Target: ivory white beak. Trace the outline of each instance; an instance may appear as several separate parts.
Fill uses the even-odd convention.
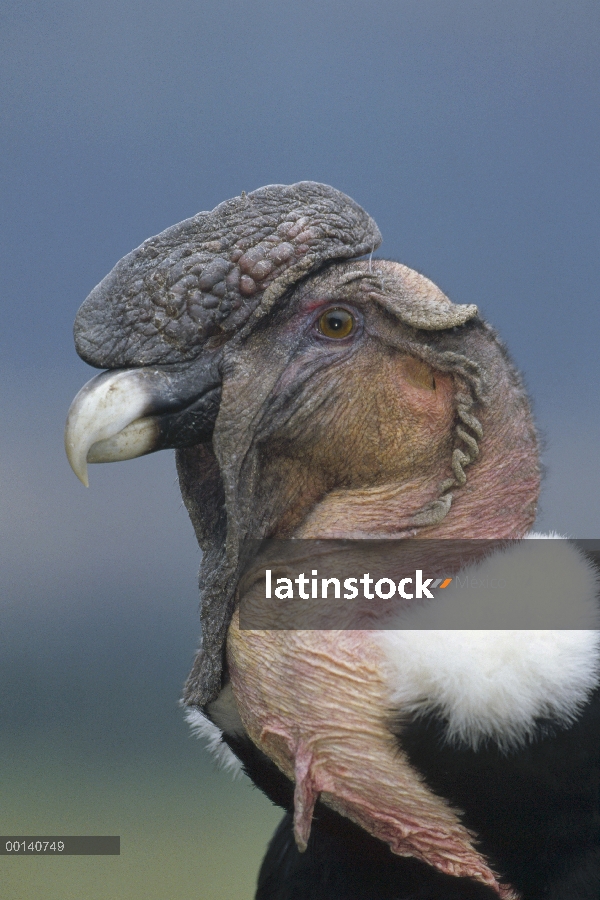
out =
[[[88,487],[87,463],[111,462],[134,458],[150,452],[154,447],[158,429],[155,417],[144,418],[153,408],[156,398],[156,380],[162,380],[157,370],[137,369],[124,369],[100,374],[92,379],[79,391],[70,407],[65,428],[65,450],[72,469],[83,484]]]

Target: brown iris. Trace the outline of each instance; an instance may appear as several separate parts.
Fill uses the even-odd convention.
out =
[[[355,324],[354,317],[346,309],[340,308],[331,308],[322,314],[318,321],[319,331],[326,337],[339,339],[347,337],[353,331]]]

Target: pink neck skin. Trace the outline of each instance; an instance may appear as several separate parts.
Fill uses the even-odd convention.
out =
[[[328,495],[310,511],[293,536],[300,538],[400,538],[411,537],[445,539],[520,539],[530,530],[535,519],[540,481],[540,475],[536,441],[528,411],[524,406],[516,410],[512,407],[512,417],[497,415],[503,404],[501,397],[495,410],[488,410],[479,416],[484,429],[479,458],[466,468],[467,484],[452,490],[453,500],[447,516],[438,525],[414,528],[413,515],[422,507],[439,496],[439,485],[452,474],[450,468],[437,474],[371,489],[335,491]]]

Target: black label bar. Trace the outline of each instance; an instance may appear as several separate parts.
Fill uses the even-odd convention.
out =
[[[31,836],[16,835],[12,836],[0,836],[0,855],[60,856],[69,855],[120,855],[120,836]]]

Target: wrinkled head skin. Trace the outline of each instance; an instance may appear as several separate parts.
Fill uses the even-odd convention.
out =
[[[431,281],[397,262],[357,258],[373,252],[382,240],[374,221],[349,197],[326,185],[303,181],[292,186],[272,185],[233,199],[168,229],[123,258],[87,298],[76,317],[74,330],[77,353],[91,365],[109,370],[84,386],[70,410],[66,434],[67,453],[77,474],[87,483],[87,463],[124,459],[175,446],[181,490],[204,554],[201,573],[203,644],[186,689],[186,702],[204,707],[221,689],[224,644],[234,605],[240,549],[245,540],[266,537],[520,537],[535,518],[539,479],[536,438],[526,394],[503,345],[473,307],[453,304]],[[323,314],[333,308],[350,315],[352,328],[347,337],[323,333]]]
[[[107,370],[83,388],[70,409],[66,433],[67,452],[76,473],[87,484],[87,463],[126,459],[166,447],[176,447],[180,486],[204,556],[200,573],[202,645],[185,689],[185,703],[203,709],[217,697],[227,678],[225,647],[234,612],[241,557],[246,541],[265,538],[522,538],[535,519],[539,482],[537,443],[526,393],[502,343],[474,306],[454,304],[427,278],[401,264],[371,257],[381,240],[376,224],[353,200],[331,187],[306,181],[292,186],[272,185],[231,200],[168,229],[122,259],[86,299],[75,322],[77,352],[90,364]]]

